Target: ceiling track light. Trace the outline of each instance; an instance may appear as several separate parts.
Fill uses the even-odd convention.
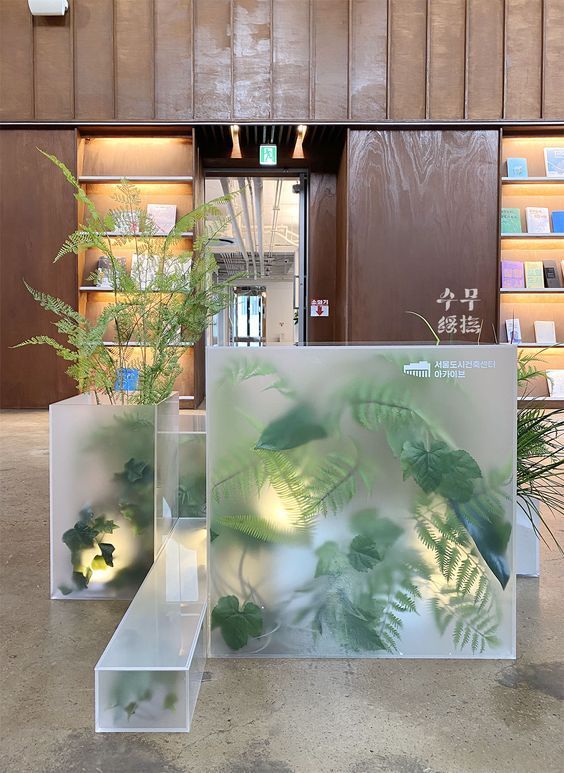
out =
[[[295,144],[294,149],[292,154],[292,158],[303,159],[304,157],[303,147],[303,143],[307,130],[307,125],[297,125],[297,135]]]
[[[68,0],[28,0],[28,6],[30,11],[33,16],[64,16],[69,6]]]
[[[230,130],[232,141],[232,145],[231,158],[240,159],[242,158],[239,135],[240,135],[240,127],[235,124],[230,126]]]

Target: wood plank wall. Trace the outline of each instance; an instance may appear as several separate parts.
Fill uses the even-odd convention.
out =
[[[443,339],[477,341],[477,331],[469,332],[468,328],[482,324],[481,341],[494,341],[497,327],[498,269],[498,203],[499,135],[497,130],[351,130],[348,135],[344,165],[339,172],[337,212],[345,210],[346,223],[340,215],[337,228],[347,232],[339,247],[339,293],[337,332],[340,339],[351,341],[401,341],[432,340],[430,332],[420,319],[405,312],[414,311],[426,318]],[[454,294],[450,304],[437,302],[446,287]],[[467,290],[478,290],[478,300],[472,305],[464,300]],[[444,323],[457,326],[454,330],[441,329],[441,316]]]
[[[213,121],[249,120],[328,121],[347,120],[564,119],[564,0],[70,0],[70,11],[64,18],[31,17],[25,0],[0,0],[0,117],[6,120],[186,120]]]

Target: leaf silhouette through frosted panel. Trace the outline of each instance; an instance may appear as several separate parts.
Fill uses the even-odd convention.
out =
[[[320,422],[311,406],[304,404],[300,404],[289,411],[281,417],[272,422],[265,428],[256,444],[256,449],[278,451],[292,449],[298,447],[315,440],[327,437],[327,430]]]

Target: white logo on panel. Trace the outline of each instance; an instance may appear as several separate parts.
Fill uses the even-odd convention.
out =
[[[403,366],[403,370],[404,374],[405,374],[421,378],[431,378],[431,366],[430,362],[426,361],[418,361],[420,362],[409,363]]]

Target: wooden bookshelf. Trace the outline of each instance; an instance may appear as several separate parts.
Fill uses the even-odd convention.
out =
[[[77,176],[82,187],[102,216],[117,206],[113,197],[123,177],[135,183],[140,192],[142,209],[149,204],[176,204],[177,220],[194,209],[194,159],[192,130],[188,128],[181,134],[165,136],[156,133],[101,135],[84,132],[78,136]],[[114,300],[114,290],[94,285],[92,277],[98,267],[99,251],[88,249],[78,255],[79,309],[89,320],[96,320],[106,305]],[[178,343],[184,351],[181,358],[182,371],[175,384],[175,390],[179,392],[182,408],[196,408],[194,396],[195,392],[194,349],[193,342]],[[119,256],[125,258],[126,270],[131,271],[132,255],[136,252],[135,241],[136,234],[123,235],[115,232],[106,232],[107,239],[120,239]],[[143,342],[132,341],[128,346],[129,355],[127,364],[134,366]],[[193,232],[185,231],[178,248],[186,251],[192,248]],[[115,336],[110,325],[106,331],[104,345],[110,348],[115,345]],[[85,216],[79,204],[78,223],[83,222]]]
[[[556,210],[564,210],[564,178],[546,177],[544,147],[564,148],[564,131],[547,134],[528,134],[504,131],[502,136],[501,207],[514,207],[520,209],[522,233],[500,233],[500,259],[520,262],[554,260],[560,273],[564,253],[564,233],[532,234],[526,232],[525,206],[546,207],[550,213]],[[523,340],[518,349],[534,355],[538,351],[538,367],[543,370],[564,369],[564,344],[547,345],[535,342],[534,321],[553,321],[556,329],[556,340],[564,343],[564,276],[561,272],[560,277],[563,287],[557,288],[500,288],[499,307],[499,341],[507,342],[505,321],[515,318],[519,320]],[[564,399],[549,397],[546,379],[542,377],[536,380],[529,386],[528,399],[542,399],[548,408],[564,408]],[[509,157],[527,159],[528,178],[511,178],[507,176],[507,161]],[[525,405],[529,401],[523,397],[519,403]],[[551,231],[553,226],[549,213]]]

